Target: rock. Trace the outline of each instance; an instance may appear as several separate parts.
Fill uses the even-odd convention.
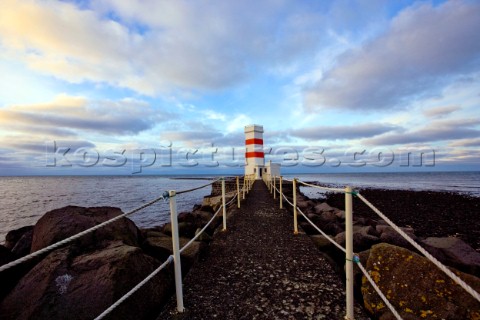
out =
[[[325,202],[318,204],[314,206],[315,213],[320,214],[323,212],[333,211],[336,210]]]
[[[324,232],[330,235],[334,236],[345,231],[345,227],[344,224],[341,224],[333,222],[325,225],[322,229]]]
[[[32,243],[33,237],[33,229],[31,229],[23,234],[21,238],[19,239],[15,245],[12,250],[12,252],[16,259],[20,258],[29,254],[31,250]]]
[[[179,232],[180,236],[191,238],[193,237],[195,232],[196,228],[195,224],[187,222],[179,222],[178,225]],[[170,236],[172,235],[172,228],[171,223],[168,223],[164,225],[163,232],[164,233]]]
[[[345,211],[342,210],[338,210],[338,209],[334,211],[336,216],[338,216],[336,217],[342,220],[345,220]]]
[[[332,211],[325,211],[320,213],[321,220],[326,223],[331,223],[336,221],[337,219],[337,218],[336,214]]]
[[[400,314],[405,319],[421,319],[425,318],[446,319],[477,319],[480,314],[480,303],[465,291],[440,270],[434,266],[426,259],[406,249],[382,243],[372,247],[365,267],[370,273],[372,278]],[[390,312],[364,277],[362,281],[362,290],[365,306],[375,318],[386,319],[393,319]],[[478,292],[480,288],[480,279],[470,275],[452,269],[457,275],[474,288]]]
[[[10,250],[4,246],[2,245],[0,245],[0,266],[5,264],[8,263],[13,260],[13,256]]]
[[[23,235],[28,232],[32,230],[33,230],[34,226],[26,226],[21,228],[14,230],[8,232],[5,238],[5,247],[10,250],[14,249],[13,248]]]
[[[379,242],[381,240],[376,236],[371,234],[375,231],[370,225],[365,227],[353,227],[353,246],[355,252],[363,251],[369,249],[373,245]],[[345,232],[341,232],[335,236],[334,240],[343,247],[345,247]]]
[[[107,207],[94,207],[88,208],[73,206],[67,206],[67,207],[56,209],[46,213],[37,223],[34,228],[31,252],[36,251],[94,226],[122,214],[122,212],[119,208]],[[127,245],[138,246],[139,231],[133,222],[127,218],[122,218],[114,222],[78,239],[79,246],[83,248],[89,246],[96,245],[98,241],[113,240],[120,240]]]
[[[157,237],[150,237],[145,240],[142,246],[146,252],[160,261],[165,261],[173,252],[172,238],[169,236],[164,234],[164,235]],[[201,242],[195,241],[181,254],[182,266],[182,270],[186,273],[196,260],[200,251],[201,247]],[[179,242],[180,249],[191,240],[187,238],[181,237],[179,238]]]
[[[301,209],[303,211],[309,208],[309,201],[305,200],[297,200],[297,207]]]
[[[131,289],[153,271],[160,263],[151,257],[142,253],[141,249],[123,244],[120,240],[108,243],[105,249],[77,256],[73,254],[72,247],[63,248],[52,252],[23,277],[13,290],[0,304],[0,313],[4,319],[91,319],[97,316]],[[167,272],[160,272],[135,294],[128,298],[128,303],[122,304],[110,314],[109,319],[142,319],[152,315],[150,311],[155,310],[169,297],[169,291],[173,283],[172,278]]]
[[[300,228],[301,229],[308,235],[313,235],[318,234],[318,231],[308,222],[300,222],[298,223],[299,229],[299,231],[301,231]]]
[[[311,235],[310,238],[318,249],[322,251],[326,251],[332,248],[333,246],[333,245],[325,236],[321,235]]]
[[[222,196],[220,195],[218,196],[207,196],[203,198],[202,206],[202,210],[207,211],[203,208],[208,207],[212,208],[212,211],[215,212],[219,209],[222,204]],[[227,203],[235,196],[236,192],[229,192],[225,194],[226,203]]]
[[[414,247],[398,233],[392,227],[383,225],[377,225],[376,230],[381,233],[380,238],[381,242],[389,243],[396,246],[403,247],[408,249],[412,249]],[[403,231],[411,238],[416,241],[417,239],[412,228],[399,228]]]
[[[450,237],[442,238],[431,237],[422,241],[421,243],[426,250],[429,251],[432,255],[445,264],[456,268],[462,271],[479,276],[480,274],[480,254],[459,238]]]
[[[197,241],[199,241],[208,242],[212,240],[212,238],[205,230],[197,239]],[[198,228],[195,233],[195,237],[201,230],[201,228]]]

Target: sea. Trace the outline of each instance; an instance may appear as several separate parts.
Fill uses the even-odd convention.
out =
[[[46,212],[69,205],[89,207],[100,206],[120,207],[124,212],[132,210],[162,195],[165,191],[172,190],[178,191],[200,187],[211,182],[216,176],[186,177],[140,176],[50,176],[35,177],[0,177],[0,243],[3,243],[7,232],[21,227],[34,224]],[[391,189],[425,190],[446,191],[467,194],[480,198],[480,172],[411,172],[407,173],[345,173],[285,175],[285,178],[297,178],[303,181],[316,182],[328,186],[342,187],[349,185],[356,189],[374,188]],[[163,200],[128,217],[140,227],[151,227],[163,224],[169,220],[169,202]],[[202,202],[203,197],[210,194],[211,187],[207,186],[198,190],[177,196],[178,212],[191,211],[194,205]],[[310,197],[321,197],[322,192],[315,188],[303,187],[300,190]]]

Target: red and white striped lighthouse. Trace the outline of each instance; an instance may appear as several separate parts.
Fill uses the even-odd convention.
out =
[[[255,174],[256,179],[260,179],[265,165],[264,157],[263,140],[263,126],[257,125],[249,125],[245,127],[245,141],[246,149],[245,158],[246,160],[245,175]]]

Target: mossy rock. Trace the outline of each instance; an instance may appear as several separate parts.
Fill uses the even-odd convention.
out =
[[[372,246],[365,268],[370,272],[372,278],[402,317],[408,319],[480,319],[480,303],[427,259],[406,249],[384,243]],[[365,306],[374,317],[381,319],[389,319],[391,313],[365,277],[362,277],[362,292]],[[454,273],[478,292],[480,288],[480,279],[451,268]]]

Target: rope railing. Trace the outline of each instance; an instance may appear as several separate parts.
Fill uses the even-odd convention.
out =
[[[227,226],[226,211],[228,206],[230,205],[238,198],[238,202],[237,207],[240,208],[240,203],[239,199],[240,195],[240,186],[238,176],[235,182],[236,182],[236,193],[228,203],[226,201],[226,193],[225,178],[221,178],[215,181],[221,181],[221,192],[222,204],[203,228],[188,242],[180,249],[179,244],[179,236],[177,212],[176,197],[179,193],[172,190],[169,191],[170,209],[171,215],[173,259],[174,263],[175,288],[177,304],[177,312],[182,313],[185,311],[183,301],[183,286],[182,281],[181,258],[180,254],[186,250],[193,242],[197,240],[200,236],[210,225],[220,212],[222,209],[223,225],[222,231],[227,231]],[[244,180],[244,184],[242,189],[243,195],[250,190],[253,184],[254,178],[245,175]],[[192,191],[196,189],[191,189],[187,191]]]
[[[198,187],[193,188],[180,191],[176,192],[177,195],[180,194],[186,193],[198,190],[206,187],[209,186],[222,179],[222,177],[211,182]]]
[[[283,181],[288,181],[293,183],[293,203],[274,185],[273,187],[285,201],[294,208],[294,229],[297,234],[296,228],[297,222],[296,212],[298,211],[312,227],[322,234],[326,239],[346,254],[346,262],[356,263],[359,268],[382,300],[397,320],[402,318],[371,277],[369,273],[361,263],[357,254],[353,255],[352,234],[352,228],[346,223],[347,230],[346,235],[347,250],[341,246],[313,223],[296,204],[296,182],[306,186],[336,192],[341,192],[346,194],[346,220],[350,210],[350,220],[351,218],[351,201],[352,195],[358,196],[366,204],[378,215],[382,218],[419,251],[423,253],[428,259],[449,276],[454,281],[475,298],[480,301],[477,292],[436,259],[412,239],[374,206],[370,202],[357,192],[348,187],[344,189],[318,186],[300,181],[294,178],[293,180],[283,179]],[[349,307],[348,291],[353,291],[353,279],[350,279],[346,268],[347,282],[347,315],[344,319],[353,319],[353,298]],[[348,210],[348,197],[350,202],[350,207]],[[272,181],[266,181],[267,186]]]
[[[0,267],[0,272],[11,268],[41,255],[49,252],[82,237],[116,221],[125,217],[131,215],[152,205],[161,200],[165,199],[166,195],[165,194],[141,206],[126,213],[117,216],[111,219],[76,234],[39,250],[4,265]]]
[[[359,260],[354,258],[353,260],[357,265],[375,290],[395,317],[400,320],[402,319],[401,317],[391,303],[381,291],[381,290],[373,280],[368,272],[363,266]],[[298,210],[302,215],[310,224],[313,227],[318,231],[330,242],[343,252],[346,253],[346,249],[344,248],[324,232],[319,228],[298,208]],[[288,203],[292,204],[287,200]],[[357,257],[359,255],[354,255]]]
[[[194,188],[178,191],[170,191],[166,192],[161,196],[137,208],[106,221],[53,244],[21,258],[4,265],[0,267],[0,272],[11,268],[15,266],[58,248],[118,220],[133,214],[162,200],[170,200],[170,209],[172,229],[172,236],[173,252],[164,263],[163,263],[143,280],[98,316],[94,320],[101,320],[110,313],[122,303],[142,287],[170,263],[174,260],[175,266],[175,277],[177,297],[177,310],[183,312],[183,291],[178,289],[181,283],[180,253],[187,249],[210,225],[217,216],[219,212],[223,209],[224,230],[226,230],[226,208],[229,206],[238,198],[238,207],[240,207],[240,191],[243,193],[243,198],[245,198],[245,192],[249,191],[253,185],[254,177],[245,176],[242,189],[240,190],[239,179],[237,176],[236,183],[237,190],[235,196],[227,203],[225,200],[225,178],[217,179],[207,184]],[[202,229],[188,242],[179,250],[179,243],[178,220],[176,206],[176,195],[187,193],[204,188],[213,184],[221,179],[222,182],[222,204]]]

